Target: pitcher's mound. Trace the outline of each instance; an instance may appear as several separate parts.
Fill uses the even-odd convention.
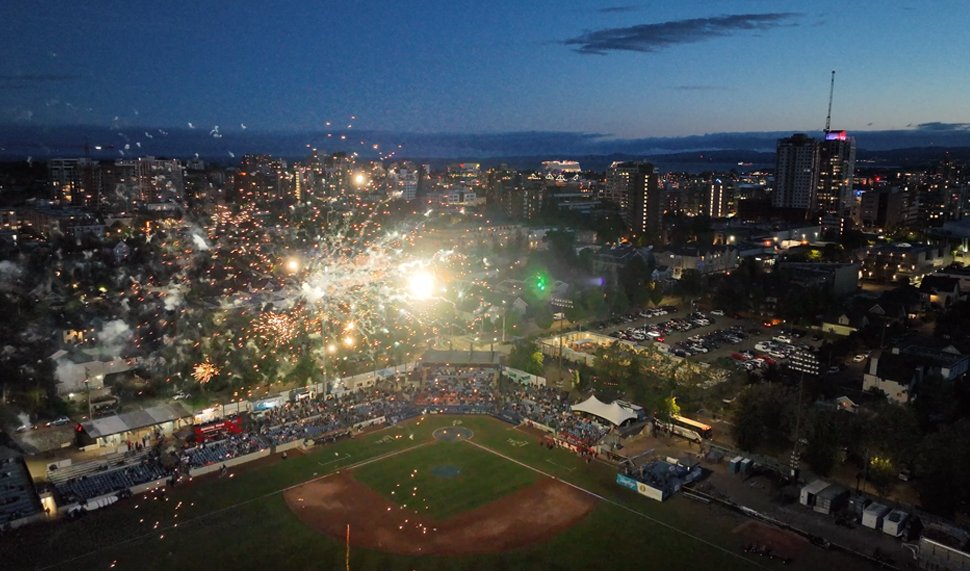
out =
[[[595,507],[596,501],[593,497],[554,480],[544,478],[536,484],[444,521],[431,520],[395,504],[344,473],[316,481],[285,491],[284,497],[290,509],[305,524],[341,542],[345,541],[349,524],[351,545],[407,555],[476,555],[517,548],[550,538],[578,523]]]

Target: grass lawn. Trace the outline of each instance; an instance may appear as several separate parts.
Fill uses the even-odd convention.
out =
[[[280,490],[368,460],[430,442],[434,428],[450,426],[455,417],[430,416],[412,422],[409,428],[390,427],[375,433],[321,448],[306,455],[292,455],[288,461],[244,471],[232,477],[169,491],[164,499],[135,498],[96,512],[81,520],[25,529],[0,539],[0,568],[22,570],[150,569],[311,570],[344,568],[345,546],[308,528],[288,509]],[[679,496],[660,504],[616,485],[614,468],[598,463],[588,464],[568,451],[543,449],[527,435],[488,417],[462,417],[463,425],[475,431],[474,442],[620,504],[603,501],[580,523],[550,540],[519,549],[485,556],[461,557],[409,557],[362,549],[351,550],[350,567],[354,570],[570,569],[578,571],[632,567],[669,571],[705,569],[731,570],[773,568],[772,564],[740,554],[740,539],[730,531],[743,520],[718,509],[693,503]],[[439,518],[464,511],[546,476],[465,442],[437,442],[359,467],[356,476],[381,493],[388,494],[417,467],[418,490],[435,492],[423,496]],[[787,568],[795,569],[866,569],[858,561],[812,548]],[[443,463],[465,468],[462,476],[453,480],[436,480],[427,470]]]
[[[354,478],[396,503],[426,512],[431,518],[443,520],[473,509],[534,483],[540,475],[535,472],[463,442],[439,442],[356,469],[353,473]],[[458,470],[457,477],[445,478],[431,473],[434,467],[452,466]]]

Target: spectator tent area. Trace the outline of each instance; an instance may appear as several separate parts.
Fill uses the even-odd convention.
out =
[[[619,426],[625,422],[637,420],[638,416],[636,413],[626,408],[615,402],[608,404],[604,403],[596,398],[595,396],[591,396],[588,400],[570,407],[574,413],[578,412],[585,413],[594,416],[615,426]]]
[[[82,422],[77,427],[78,445],[85,446],[113,447],[125,445],[127,441],[140,440],[143,435],[155,431],[168,435],[190,422],[193,415],[180,404],[170,404]]]

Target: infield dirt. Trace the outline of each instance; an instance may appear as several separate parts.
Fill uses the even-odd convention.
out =
[[[345,540],[349,524],[351,545],[406,555],[477,555],[521,547],[550,538],[580,522],[597,505],[594,498],[563,483],[544,477],[537,483],[457,516],[441,521],[422,518],[414,510],[402,509],[345,472],[291,489],[284,494],[288,506],[300,520],[315,530],[341,541]]]

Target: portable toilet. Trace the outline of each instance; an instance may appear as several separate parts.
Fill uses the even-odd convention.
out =
[[[884,519],[882,528],[883,532],[894,537],[900,537],[903,535],[905,525],[909,518],[909,514],[901,510],[892,510]]]
[[[850,495],[850,490],[843,486],[835,484],[829,486],[817,494],[814,506],[814,511],[825,514],[830,514],[842,507]]]
[[[800,494],[800,504],[807,506],[814,506],[816,502],[816,496],[831,484],[821,480],[815,480],[802,488]]]
[[[741,456],[737,456],[731,460],[728,465],[729,471],[730,473],[735,474],[739,472],[740,468],[740,464],[743,459]]]
[[[862,521],[863,526],[877,530],[882,529],[883,521],[886,515],[891,511],[890,508],[882,504],[876,503],[872,503],[865,508],[863,512]]]

